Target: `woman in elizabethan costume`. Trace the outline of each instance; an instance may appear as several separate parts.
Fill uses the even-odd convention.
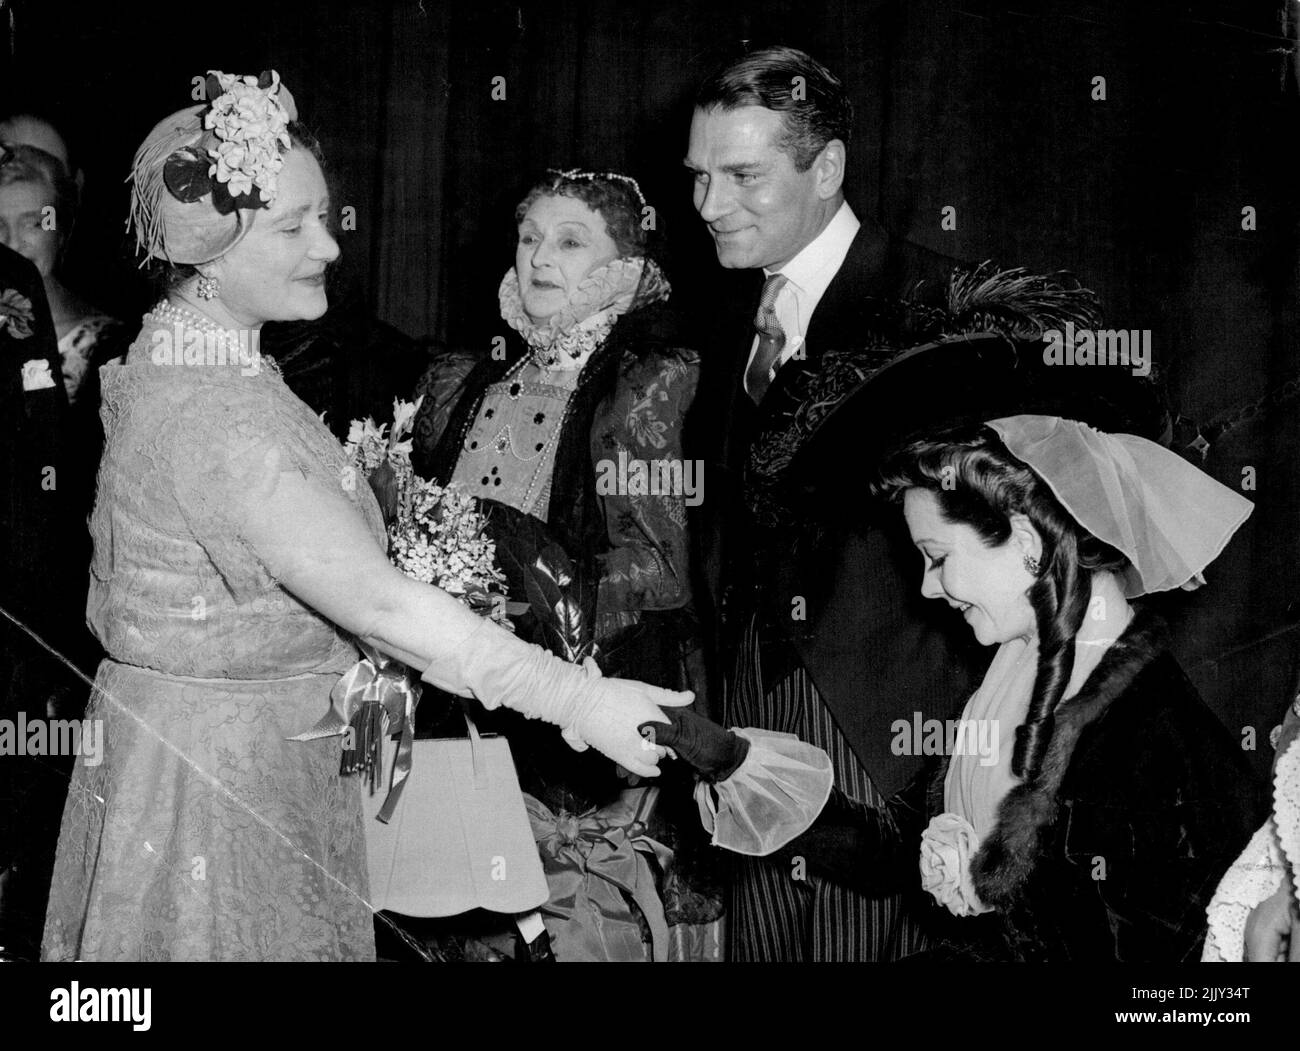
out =
[[[413,464],[419,473],[488,501],[492,532],[515,599],[526,605],[530,596],[526,571],[548,546],[572,581],[516,619],[520,633],[570,655],[593,650],[603,669],[673,688],[695,687],[703,676],[691,593],[687,514],[703,495],[705,480],[683,456],[682,428],[699,376],[699,358],[679,333],[665,276],[647,251],[643,196],[636,182],[623,174],[574,170],[549,173],[531,188],[515,210],[518,237],[514,262],[498,288],[507,352],[487,357],[452,351],[436,358],[416,390],[424,398],[414,426]],[[505,714],[490,724],[509,738],[556,901],[544,912],[558,959],[701,958],[717,954],[718,894],[682,893],[678,877],[691,845],[678,841],[664,811],[690,795],[632,786],[598,755],[580,755]],[[647,833],[676,847],[665,919],[651,924],[653,950],[642,949],[640,906],[619,907],[620,890],[603,902],[585,894],[575,905],[571,884],[593,885],[591,871],[574,872],[571,865],[611,828],[626,831],[627,842]],[[653,866],[627,846],[627,864],[642,871],[639,879],[663,883]],[[576,620],[563,626],[546,605],[565,592]]]
[[[698,501],[705,480],[684,463],[681,422],[695,395],[700,356],[686,346],[669,302],[670,284],[647,250],[639,186],[626,175],[575,171],[550,173],[530,189],[515,211],[518,238],[514,262],[497,291],[506,344],[504,356],[448,352],[437,357],[416,389],[424,399],[414,424],[413,464],[420,474],[489,501],[513,524],[525,515],[559,541],[577,569],[590,560],[596,591],[594,639],[604,643],[621,630],[619,667],[635,667],[651,681],[682,686],[694,677],[689,663],[696,659],[687,548],[687,508]]]
[[[88,618],[109,656],[100,666],[88,718],[103,720],[102,765],[77,765],[65,810],[41,955],[49,960],[313,960],[374,959],[358,778],[341,779],[338,740],[289,740],[329,709],[331,691],[358,657],[358,639],[423,671],[427,683],[556,724],[574,741],[600,750],[631,770],[653,777],[660,750],[647,747],[636,726],[691,698],[638,683],[600,678],[521,641],[444,593],[400,574],[388,561],[380,509],[323,423],[286,388],[273,365],[257,355],[256,340],[263,321],[318,318],[326,309],[325,272],[339,251],[327,228],[330,206],[315,149],[296,127],[293,101],[274,72],[258,78],[214,74],[207,103],[172,114],[152,131],[134,160],[132,216],[140,246],[166,269],[167,287],[122,363],[101,370],[107,440],[91,528],[95,541]]]

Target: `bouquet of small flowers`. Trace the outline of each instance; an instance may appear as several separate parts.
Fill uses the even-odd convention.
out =
[[[370,480],[384,511],[388,528],[390,561],[407,576],[442,588],[476,612],[508,628],[513,628],[506,612],[505,577],[496,564],[496,544],[485,534],[486,518],[473,496],[417,477],[410,461],[412,448],[411,429],[422,398],[413,403],[395,399],[392,429],[369,418],[352,421],[344,448],[357,471]]]
[[[421,403],[395,399],[393,425],[379,425],[371,418],[352,420],[343,448],[354,470],[369,481],[381,506],[388,535],[390,561],[407,576],[442,588],[476,612],[511,630],[504,591],[505,578],[496,564],[495,543],[485,535],[486,518],[473,497],[419,478],[411,464],[413,421]],[[387,734],[409,743],[399,746],[399,764],[404,752],[408,765],[415,711],[422,689],[417,673],[365,643],[359,645],[365,658],[357,667],[369,666],[367,671],[348,674],[348,693],[363,692],[367,698],[351,711],[340,763],[340,774],[361,774],[373,794],[383,771],[382,739]],[[378,818],[385,822],[395,806],[403,778],[394,774],[393,788]]]

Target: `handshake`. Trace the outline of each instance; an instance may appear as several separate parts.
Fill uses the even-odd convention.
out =
[[[640,732],[652,746],[660,746],[692,766],[705,781],[714,782],[726,780],[740,767],[748,753],[750,745],[746,739],[693,712],[680,708],[672,708],[665,712],[668,723],[650,722],[641,725]]]
[[[712,782],[725,780],[742,764],[749,750],[749,742],[715,723],[681,706],[691,703],[691,694],[659,690],[659,694],[671,697],[670,701],[660,698],[660,718],[639,723],[638,730],[642,739],[640,761],[634,765],[595,741],[587,741],[572,728],[566,729],[562,735],[576,750],[583,750],[589,742],[632,773],[647,776],[654,776],[658,759],[668,753],[691,765],[704,780]],[[582,665],[587,674],[595,678],[602,677],[595,660],[588,658]],[[612,679],[604,681],[611,685],[626,681]],[[627,682],[629,686],[641,685]]]
[[[591,657],[578,666],[561,660],[540,647],[524,642],[486,619],[453,643],[445,639],[443,657],[427,666],[422,679],[448,692],[474,696],[488,708],[505,707],[561,727],[565,740],[578,751],[591,746],[635,775],[658,776],[658,760],[671,751],[709,780],[724,780],[742,764],[749,747],[747,742],[705,718],[683,709],[695,699],[690,691],[679,692],[627,679],[605,678]]]

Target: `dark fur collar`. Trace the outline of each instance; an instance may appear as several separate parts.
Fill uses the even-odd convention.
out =
[[[1076,696],[1063,703],[1057,710],[1054,731],[1036,782],[1017,785],[1000,803],[998,822],[972,861],[972,880],[982,902],[1001,910],[1015,902],[1039,859],[1048,833],[1058,814],[1057,796],[1082,731],[1104,716],[1111,704],[1129,688],[1140,673],[1167,648],[1165,624],[1158,616],[1138,610],[1126,631],[1109,649]],[[942,811],[942,777],[932,789],[937,790],[939,807],[934,813]]]

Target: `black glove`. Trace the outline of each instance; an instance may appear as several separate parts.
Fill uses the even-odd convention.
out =
[[[664,710],[664,715],[671,721],[668,725],[655,722],[642,723],[639,728],[644,737],[650,732],[654,743],[672,749],[678,757],[693,766],[705,780],[712,782],[724,780],[732,775],[744,761],[749,751],[749,741],[693,712],[680,708]]]

